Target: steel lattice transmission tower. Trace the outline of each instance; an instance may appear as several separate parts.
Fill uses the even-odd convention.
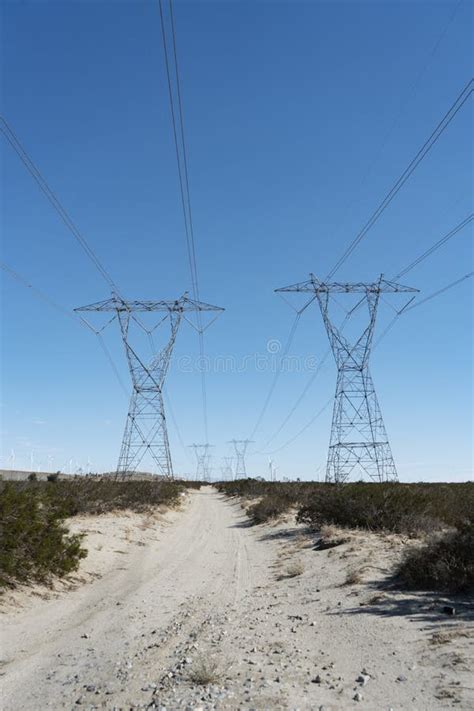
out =
[[[209,449],[213,446],[208,443],[203,444],[194,444],[189,446],[194,450],[197,464],[196,475],[196,480],[210,482],[210,460],[211,456]]]
[[[236,458],[235,477],[236,479],[245,477],[247,476],[245,458],[247,447],[253,441],[248,439],[242,440],[237,440],[233,439],[228,443],[234,446]]]
[[[187,293],[175,301],[127,301],[114,292],[110,299],[75,309],[78,312],[106,312],[115,314],[106,325],[117,319],[119,324],[133,387],[117,469],[117,475],[126,475],[135,472],[145,455],[150,454],[161,475],[172,478],[173,471],[163,399],[163,387],[181,321],[191,312],[212,311],[223,311],[220,307],[214,306],[188,298]],[[136,345],[131,344],[130,321],[138,324],[148,335],[152,332],[143,327],[135,314],[139,313],[159,313],[161,317],[152,330],[167,323],[170,329],[168,338],[163,348],[156,353],[148,364],[138,353]]]
[[[397,481],[397,473],[374,386],[369,370],[369,361],[378,305],[382,293],[415,292],[419,290],[382,279],[383,275],[374,283],[357,283],[321,282],[312,273],[308,281],[279,289],[283,292],[305,292],[314,294],[318,302],[337,367],[338,372],[326,473],[326,481],[341,483],[356,475],[367,476],[375,482]],[[346,320],[365,302],[368,313],[368,324],[365,320],[361,331],[350,342],[330,317],[330,301],[334,294],[362,294],[354,307],[347,312]]]
[[[222,458],[223,464],[221,468],[222,475],[224,480],[228,480],[229,481],[233,480],[233,456],[226,456]]]

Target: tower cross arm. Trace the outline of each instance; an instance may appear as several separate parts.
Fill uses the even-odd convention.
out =
[[[199,301],[194,300],[184,296],[182,300],[184,305],[183,308],[184,311],[213,311],[222,312],[226,310],[222,307],[212,305],[205,302]]]
[[[191,299],[185,294],[177,300],[125,300],[115,295],[109,299],[73,309],[78,312],[143,312],[175,312],[214,311],[223,312],[224,308]]]
[[[329,293],[375,293],[418,292],[418,289],[384,279],[382,275],[377,281],[371,283],[357,282],[327,282],[321,281],[311,273],[309,280],[276,289],[275,292],[312,292],[316,294]]]

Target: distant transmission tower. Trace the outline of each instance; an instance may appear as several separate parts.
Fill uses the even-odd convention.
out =
[[[326,481],[340,483],[356,475],[366,475],[376,482],[397,481],[397,474],[390,446],[369,369],[369,360],[378,304],[382,293],[414,292],[418,290],[385,280],[382,275],[375,283],[357,283],[321,282],[312,273],[308,281],[279,289],[280,292],[309,292],[316,295],[338,370],[336,390],[326,474]],[[365,302],[368,309],[368,323],[351,343],[334,324],[329,315],[330,298],[334,294],[363,294],[355,306],[347,313],[348,317]]]
[[[196,480],[210,482],[210,460],[211,456],[209,450],[213,446],[208,443],[203,444],[194,444],[189,446],[194,450],[197,463],[196,476]]]
[[[167,477],[174,477],[163,401],[163,387],[180,323],[187,313],[206,311],[222,311],[223,309],[188,298],[186,293],[180,298],[174,301],[126,301],[113,292],[111,299],[74,309],[78,312],[110,312],[115,314],[108,323],[117,319],[120,327],[133,387],[117,469],[117,475],[125,475],[135,472],[145,455],[150,454],[156,465],[159,473]],[[169,339],[163,348],[155,354],[147,366],[131,343],[129,328],[131,320],[140,326],[149,336],[151,332],[144,327],[134,314],[141,312],[158,312],[164,315],[152,330],[165,322],[169,322],[170,330]]]
[[[248,445],[253,441],[248,439],[244,440],[235,440],[235,439],[228,442],[234,446],[235,453],[236,457],[235,476],[236,479],[243,478],[247,476],[245,460],[245,456]]]
[[[221,468],[222,475],[224,480],[228,480],[229,481],[233,480],[233,457],[229,456],[225,456],[227,457],[223,457],[223,464]]]

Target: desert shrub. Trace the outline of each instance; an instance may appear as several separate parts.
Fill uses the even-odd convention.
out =
[[[298,520],[316,529],[325,524],[333,524],[345,527],[358,527],[371,530],[383,530],[416,534],[423,531],[432,531],[448,526],[457,526],[470,519],[474,510],[474,485],[470,483],[466,484],[444,484],[356,483],[341,485],[325,485],[315,490],[306,503],[302,504],[298,512]]]
[[[397,572],[397,579],[409,588],[429,590],[439,590],[449,592],[474,592],[474,524],[472,520],[460,525],[459,530],[451,531],[435,537],[424,546],[412,548],[406,552]]]
[[[47,475],[47,481],[50,482],[54,482],[58,481],[59,477],[59,473],[57,472],[55,473],[51,473]]]
[[[140,481],[125,480],[117,480],[110,478],[98,478],[76,477],[68,479],[59,479],[53,482],[38,482],[33,485],[39,490],[46,505],[55,509],[60,516],[65,517],[81,514],[100,514],[116,510],[127,510],[142,511],[161,504],[172,506],[177,504],[185,487],[179,482],[161,479]],[[25,482],[14,482],[19,490],[33,486]]]
[[[37,474],[35,472],[31,472],[28,476],[28,481],[33,482],[33,481],[37,481]]]
[[[220,669],[218,663],[214,660],[207,657],[202,657],[196,661],[193,666],[190,673],[190,681],[194,684],[204,686],[211,684],[216,684],[219,682],[221,675]]]
[[[313,482],[270,482],[254,479],[244,479],[216,484],[218,489],[227,496],[262,499],[260,509],[263,513],[266,508],[270,511],[278,498],[282,500],[281,506],[285,511],[290,506],[298,506],[298,520],[317,530],[325,523],[345,527],[358,527],[370,530],[384,530],[414,534],[433,531],[447,527],[456,527],[464,521],[472,519],[474,508],[474,483],[415,483],[411,484],[393,483],[350,483],[338,485]],[[253,517],[254,510],[251,506],[249,513]],[[264,503],[267,498],[273,503]],[[255,508],[257,516],[259,509]]]
[[[304,564],[300,561],[296,561],[289,564],[286,569],[284,577],[291,578],[299,576],[304,573]]]
[[[221,482],[216,485],[220,492],[228,496],[249,499],[260,499],[255,503],[250,505],[247,509],[247,513],[254,524],[259,524],[278,517],[289,510],[292,506],[296,506],[307,497],[309,491],[319,485],[309,482],[268,482],[261,480],[248,478],[229,482]]]
[[[77,569],[80,561],[87,553],[81,547],[81,536],[68,534],[68,530],[63,524],[63,515],[57,507],[50,506],[37,485],[20,488],[10,483],[3,485],[0,494],[0,587],[14,585],[15,581],[49,581],[52,576],[63,576]]]
[[[267,493],[271,490],[276,488],[276,484],[252,478],[245,479],[237,479],[233,481],[229,481],[219,482],[215,484],[219,491],[228,496],[234,496],[250,498],[259,497]]]
[[[34,580],[47,580],[52,576],[62,576],[77,568],[80,560],[86,553],[80,546],[81,537],[69,535],[63,519],[80,514],[100,514],[116,510],[126,510],[143,511],[162,504],[172,506],[177,504],[185,487],[182,483],[162,479],[142,481],[120,481],[108,478],[103,479],[80,477],[68,479],[60,479],[55,475],[46,482],[34,481],[0,483],[0,585],[7,585],[15,579],[19,581]]]
[[[269,494],[260,501],[251,505],[247,510],[247,513],[255,525],[256,524],[264,523],[269,520],[277,518],[288,511],[294,503],[290,497]]]
[[[187,489],[191,489],[200,490],[202,486],[206,484],[207,483],[199,481],[191,480],[180,480],[180,484],[181,484]]]

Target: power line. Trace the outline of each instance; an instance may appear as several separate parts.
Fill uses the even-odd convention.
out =
[[[267,410],[279,379],[282,371],[280,365],[275,372],[268,392],[261,410],[258,416],[254,427],[248,439],[252,440],[260,425]],[[296,312],[295,318],[291,326],[289,334],[281,356],[281,363],[288,353],[291,346],[302,314],[314,299],[314,297],[307,302],[303,308]]]
[[[184,125],[180,80],[174,16],[173,4],[172,0],[169,0],[173,47],[173,53],[175,69],[178,102],[181,140],[182,145],[184,172],[186,190],[190,232],[191,254],[194,271],[196,286],[195,300],[199,300],[199,285],[194,234],[194,229],[189,185],[188,164]],[[201,369],[201,384],[203,407],[204,428],[206,441],[208,440],[207,398],[205,372]],[[197,311],[197,319],[199,330],[198,336],[201,360],[204,358],[204,338],[202,324],[201,313]]]
[[[342,265],[348,258],[380,217],[418,166],[423,160],[473,92],[474,81],[472,78],[463,89],[431,134],[387,194],[360,231],[348,246],[343,254],[328,274],[327,279],[332,278]]]
[[[269,451],[270,452],[262,452],[262,454],[269,455],[276,453],[280,451],[285,448],[291,444],[303,434],[330,406],[334,399],[332,396],[319,411],[292,437],[279,447]]]
[[[274,440],[283,429],[291,418],[294,413],[301,403],[323,368],[323,367],[329,356],[331,351],[328,349],[323,356],[314,372],[309,379],[301,393],[278,428],[267,440],[263,446],[264,449]]]
[[[301,393],[289,411],[280,425],[267,440],[263,446],[264,450],[272,440],[273,441],[282,430],[291,418],[294,413],[301,403],[319,374],[323,369],[324,365],[328,358],[331,352],[331,348],[328,348],[323,355],[316,369],[306,384]],[[341,326],[341,333],[353,312],[360,306],[363,300],[360,300],[346,315],[343,320]],[[255,452],[251,455],[259,454],[262,452]],[[278,296],[282,296],[280,292]]]
[[[435,41],[422,68],[419,70],[418,74],[410,86],[406,95],[399,105],[397,114],[387,130],[379,147],[366,170],[362,175],[358,184],[359,193],[366,184],[386,146],[389,144],[391,137],[399,125],[401,119],[406,113],[406,108],[413,100],[417,94],[422,80],[428,68],[431,61],[435,55],[457,13],[463,0],[458,0],[457,4],[450,13]],[[343,216],[338,222],[337,229],[333,231],[333,236],[339,232],[341,227],[345,224],[352,208],[359,199],[354,199],[346,205],[345,209],[338,214]]]
[[[159,0],[159,5],[161,29],[161,33],[167,80],[168,92],[176,159],[180,189],[181,202],[184,220],[186,241],[188,258],[193,294],[196,299],[198,298],[198,290],[195,255],[195,248],[192,241],[193,237],[189,223],[190,218],[187,207],[189,203],[189,193],[186,194],[182,163],[181,151],[179,142],[175,106],[169,57],[165,23],[162,0]]]
[[[0,262],[0,268],[2,269],[18,282],[30,290],[31,293],[39,299],[43,301],[62,314],[73,320],[77,324],[82,322],[76,317],[72,311],[71,312],[66,309],[53,300],[46,294],[34,286],[24,277],[10,267],[5,262]],[[86,326],[83,322],[82,325]]]
[[[27,279],[3,262],[0,262],[0,268],[2,269],[18,282],[27,288],[37,298],[43,301],[60,313],[70,319],[75,323],[93,332],[97,338],[100,346],[104,353],[112,369],[117,380],[127,399],[129,398],[129,394],[124,384],[114,360],[100,332],[93,328],[87,321],[82,318],[77,316],[74,311],[70,311],[56,302],[41,290],[31,284]]]
[[[186,446],[182,437],[181,432],[179,427],[172,407],[171,400],[165,388],[163,388],[163,392],[166,402],[166,406],[170,414],[176,433],[179,443],[183,450],[188,460],[192,462],[192,458]]]
[[[199,300],[199,284],[197,268],[194,234],[193,218],[190,195],[187,152],[184,128],[183,109],[182,104],[180,82],[180,76],[178,63],[175,27],[173,5],[172,0],[169,0],[171,26],[172,30],[173,52],[176,79],[176,83],[178,102],[178,110],[183,160],[185,186],[185,190],[187,201],[187,207],[189,219],[191,258],[193,266],[196,285],[196,293],[195,298]]]
[[[195,300],[200,301],[194,230],[189,183],[188,163],[184,127],[183,108],[181,93],[175,25],[172,0],[169,0],[169,9],[172,37],[172,57],[176,82],[177,104],[176,109],[173,91],[173,85],[170,67],[170,62],[163,7],[163,0],[159,0],[161,31],[167,81],[170,108],[181,199],[185,229],[186,242],[193,295]],[[201,386],[205,440],[208,441],[208,425],[206,381],[204,369],[201,369]],[[201,359],[204,359],[204,340],[201,315],[198,311],[197,316],[199,345]]]
[[[110,352],[101,333],[99,332],[94,332],[97,337],[100,345],[106,357],[125,396],[128,402],[130,396],[128,391],[121,377],[115,362],[112,357]]]
[[[399,313],[407,313],[425,303],[447,291],[461,283],[470,278],[474,275],[474,270],[473,272],[468,273],[462,277],[452,282],[438,290],[428,296],[405,309]]]
[[[432,246],[420,255],[412,262],[395,276],[392,278],[397,279],[403,276],[423,261],[457,234],[474,219],[474,214],[471,214],[467,217],[449,232],[432,245]]]
[[[78,242],[84,251],[101,275],[113,290],[118,292],[118,288],[110,275],[102,264],[90,245],[81,233],[61,203],[56,195],[49,186],[39,169],[36,166],[4,117],[0,115],[0,129],[11,146],[25,166],[44,194],[58,214],[60,218],[67,228]]]

